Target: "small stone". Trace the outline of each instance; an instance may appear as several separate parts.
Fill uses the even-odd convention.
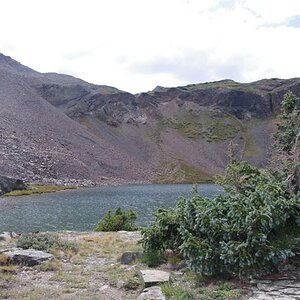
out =
[[[18,237],[19,235],[14,232],[11,232],[10,235],[12,239],[13,237],[13,239]]]
[[[143,252],[139,252],[141,251],[137,252],[126,252],[122,254],[121,259],[121,264],[129,264],[136,260],[137,259],[141,258],[143,256]]]
[[[151,287],[144,289],[142,293],[138,296],[137,300],[164,300],[166,299],[162,292],[161,288],[157,286],[152,286],[154,287]]]
[[[259,283],[261,282],[257,283],[257,288],[262,291],[268,291],[266,292],[271,291],[277,290],[280,288],[271,284]]]
[[[125,287],[126,283],[124,281],[120,280],[118,282],[117,280],[116,286],[119,290],[120,289],[124,287]]]
[[[102,285],[104,286],[100,287],[100,291],[101,291],[105,290],[109,288],[109,285]]]
[[[167,272],[158,270],[141,270],[140,272],[143,282],[146,288],[147,287],[152,286],[158,284],[166,282],[169,282],[170,276],[171,275]]]

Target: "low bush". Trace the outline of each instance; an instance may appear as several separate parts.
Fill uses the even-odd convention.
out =
[[[54,250],[70,251],[76,253],[79,251],[79,247],[76,243],[68,241],[63,240],[56,235],[57,234],[43,233],[38,233],[34,234],[30,233],[31,234],[24,234],[19,237],[17,241],[17,247],[19,247],[25,249],[34,249],[48,252],[51,250],[56,249]]]
[[[128,231],[135,231],[139,229],[134,224],[134,223],[137,218],[137,213],[130,209],[128,211],[122,210],[119,206],[119,209],[118,207],[114,213],[113,213],[109,210],[104,216],[103,218],[95,228],[94,230],[97,231],[103,231],[107,232],[112,231],[119,231],[123,230]]]
[[[155,221],[150,224],[149,227],[143,228],[141,231],[143,237],[141,242],[147,253],[152,253],[158,251],[163,251],[169,249],[176,250],[183,242],[180,234],[179,233],[179,229],[184,217],[184,210],[186,199],[181,199],[174,208],[170,209],[159,209],[153,213],[154,218],[155,216]]]
[[[299,221],[300,201],[300,194],[293,195],[289,193],[288,186],[278,174],[267,171],[260,170],[246,162],[237,163],[233,161],[228,167],[225,176],[219,180],[226,192],[211,199],[202,197],[198,195],[189,200],[180,200],[175,208],[168,210],[160,210],[155,213],[156,220],[146,229],[142,231],[143,236],[141,242],[147,253],[155,251],[162,252],[166,249],[180,250],[182,254],[194,271],[203,275],[209,275],[232,274],[240,276],[254,275],[273,271],[280,263],[293,256],[299,247],[299,241],[298,237],[300,233]]]

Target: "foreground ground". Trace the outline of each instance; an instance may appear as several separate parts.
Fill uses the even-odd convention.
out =
[[[122,265],[119,259],[124,251],[137,251],[141,249],[137,242],[140,238],[139,232],[98,233],[94,232],[59,232],[58,235],[63,239],[75,242],[79,245],[79,252],[75,253],[67,251],[53,251],[56,260],[35,267],[15,266],[0,266],[0,299],[111,299],[115,300],[120,299],[125,300],[136,299],[143,288],[138,274],[138,270],[150,268],[139,260],[130,265]],[[253,300],[260,299],[278,299],[285,300],[300,299],[300,286],[297,282],[299,275],[298,271],[290,272],[289,277],[283,276],[270,278],[266,281],[257,281],[253,287],[248,282],[244,283],[230,280],[207,280],[200,278],[184,267],[174,270],[168,262],[156,268],[171,272],[171,283],[161,285],[167,299],[197,299],[210,300],[214,299],[225,300],[249,299]],[[14,245],[15,241],[13,240],[9,243],[0,241],[0,250]]]

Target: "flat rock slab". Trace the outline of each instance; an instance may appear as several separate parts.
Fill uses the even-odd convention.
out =
[[[40,264],[46,261],[48,261],[54,259],[54,255],[45,252],[32,249],[26,249],[28,250],[21,249],[17,249],[15,250],[3,252],[14,264],[19,264],[28,266],[32,266]]]
[[[171,275],[167,272],[158,270],[140,270],[140,273],[145,287],[147,287],[155,285],[166,282],[169,282],[170,276]]]
[[[253,295],[247,300],[296,300],[300,299],[300,281],[294,280],[279,280],[275,281],[258,281],[256,288],[253,289]]]
[[[157,286],[152,286],[154,287],[151,287],[144,289],[142,293],[138,296],[137,300],[164,300],[166,299],[162,292],[161,288]]]

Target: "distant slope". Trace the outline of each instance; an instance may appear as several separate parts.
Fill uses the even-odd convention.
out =
[[[259,166],[267,165],[270,153],[271,138],[283,94],[290,89],[300,96],[300,79],[266,79],[251,83],[242,84],[229,80],[170,88],[158,87],[152,91],[135,95],[110,87],[91,84],[71,76],[52,73],[42,74],[24,66],[9,57],[0,54],[0,169],[3,174],[17,176],[32,181],[64,183],[73,182],[79,184],[125,182],[195,182],[209,179],[214,175],[223,171],[227,161],[227,147],[231,140],[238,144],[241,158],[246,159]]]
[[[143,164],[136,164],[133,158],[119,151],[116,147],[100,137],[91,133],[84,127],[70,118],[43,98],[39,93],[38,84],[58,84],[62,86],[82,85],[92,90],[96,87],[71,77],[45,74],[40,74],[24,67],[3,56],[0,60],[0,150],[1,157],[0,164],[1,173],[20,177],[32,181],[69,182],[73,180],[83,183],[85,179],[98,182],[105,177],[113,178],[117,180],[135,181],[148,177]]]

